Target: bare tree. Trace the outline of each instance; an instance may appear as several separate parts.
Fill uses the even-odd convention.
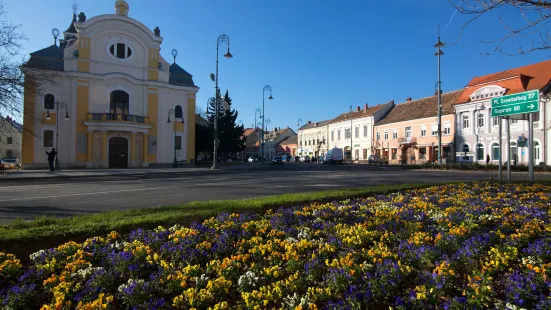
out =
[[[21,25],[12,23],[6,19],[6,13],[2,1],[0,0],[0,116],[4,115],[11,116],[17,119],[38,121],[39,117],[36,113],[34,105],[29,105],[26,110],[24,107],[24,93],[25,89],[33,91],[35,95],[40,95],[42,91],[41,88],[45,85],[55,83],[55,77],[60,74],[53,70],[35,68],[27,66],[25,58],[22,54],[21,42],[27,39],[20,31]],[[30,128],[23,129],[33,135],[36,135]],[[34,100],[34,98],[28,100]]]
[[[458,39],[469,24],[495,11],[511,9],[517,11],[518,15],[517,22],[521,21],[520,25],[513,25],[502,17],[499,17],[499,21],[506,31],[505,35],[493,41],[486,41],[483,43],[489,43],[494,45],[493,49],[485,54],[491,54],[496,52],[500,52],[507,55],[513,55],[524,54],[535,51],[551,49],[551,36],[548,30],[548,24],[551,20],[551,0],[448,0],[456,9],[460,13],[472,16],[463,26],[460,32]],[[513,41],[522,37],[528,37],[532,39],[532,43],[527,46],[518,45],[517,50],[513,52],[504,50],[504,44],[509,41]]]
[[[23,63],[20,53],[21,46],[20,42],[26,38],[19,32],[21,25],[16,25],[10,22],[6,21],[4,7],[0,1],[0,114],[5,114],[12,115],[16,117],[21,117],[23,113],[23,105],[24,75],[21,69]]]

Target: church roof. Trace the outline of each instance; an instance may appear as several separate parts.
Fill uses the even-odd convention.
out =
[[[77,33],[76,27],[74,25],[75,22],[77,22],[77,15],[75,14],[73,14],[73,18],[72,21],[70,25],[64,33],[68,33],[75,34]]]
[[[174,85],[189,86],[195,86],[194,81],[193,83],[192,75],[186,71],[176,63],[174,63],[170,66],[170,70],[169,83]]]
[[[51,45],[51,46],[35,52],[30,54],[30,58],[26,65],[28,67],[33,68],[44,69],[48,69],[62,71],[64,70],[63,49],[56,45]]]

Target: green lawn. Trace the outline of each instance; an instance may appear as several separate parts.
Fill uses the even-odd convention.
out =
[[[367,196],[375,194],[382,194],[401,190],[427,187],[442,183],[421,183],[417,184],[386,185],[351,189],[344,189],[305,193],[288,194],[240,200],[228,200],[193,202],[184,205],[146,208],[127,211],[117,211],[64,218],[48,217],[40,217],[32,221],[17,220],[7,225],[0,225],[0,251],[12,253],[24,258],[34,251],[55,246],[71,240],[80,241],[92,236],[101,235],[114,231],[125,233],[138,228],[148,229],[160,226],[170,226],[176,224],[188,224],[194,221],[200,221],[206,218],[222,213],[262,212],[270,208],[300,204],[315,201],[324,201]]]

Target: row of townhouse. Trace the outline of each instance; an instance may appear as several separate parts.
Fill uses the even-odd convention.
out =
[[[297,153],[296,146],[296,133],[288,126],[284,128],[278,127],[271,131],[264,131],[264,157],[270,159],[276,155],[282,155],[286,154],[293,155]],[[243,152],[244,158],[255,157],[262,157],[262,152],[261,136],[262,134],[261,129],[257,128],[246,128],[244,134],[246,147]]]
[[[488,159],[492,162],[516,158],[519,164],[526,164],[528,160],[528,146],[520,143],[528,138],[528,124],[527,115],[519,115],[509,120],[511,150],[506,149],[506,135],[507,119],[502,122],[502,134],[503,154],[499,153],[498,118],[491,118],[491,98],[534,90],[539,90],[541,94],[540,112],[533,113],[534,125],[534,156],[535,164],[546,163],[551,165],[551,150],[545,146],[551,144],[551,102],[547,99],[551,88],[551,60],[474,78],[465,88],[442,94],[442,155],[444,162],[474,162],[485,163]],[[298,130],[298,147],[300,155],[323,156],[327,150],[336,147],[344,149],[346,160],[365,161],[371,154],[377,154],[386,158],[393,164],[403,163],[418,164],[437,161],[438,155],[438,99],[436,93],[432,96],[416,100],[409,98],[403,103],[396,104],[392,101],[371,108],[367,105],[361,110],[359,106],[355,111],[344,113],[333,119],[320,122],[309,122]]]

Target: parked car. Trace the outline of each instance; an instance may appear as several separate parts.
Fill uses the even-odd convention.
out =
[[[290,162],[291,160],[291,156],[287,155],[284,155],[282,158],[283,161],[286,162]]]
[[[291,162],[300,162],[300,156],[295,156],[291,158]]]
[[[5,158],[0,160],[0,165],[1,165],[3,169],[11,169],[16,168],[19,164],[20,163],[18,159],[14,158]]]
[[[327,151],[326,155],[325,156],[325,162],[330,163],[337,163],[342,164],[343,160],[343,149],[338,148],[334,148],[332,149]]]
[[[322,156],[319,156],[317,160],[318,163],[323,163],[321,164],[325,163],[325,158],[322,154]]]
[[[313,156],[311,158],[311,162],[314,163],[318,162],[317,161],[317,157]]]
[[[311,162],[311,160],[310,156],[306,155],[305,155],[301,157],[300,158],[300,162],[304,163],[309,162]]]
[[[283,164],[283,161],[282,156],[274,156],[272,159],[272,163],[275,164]]]
[[[258,161],[258,157],[254,156],[252,156],[248,158],[248,162],[251,163],[256,162]]]
[[[379,164],[380,165],[384,165],[382,164],[388,165],[389,163],[388,159],[380,156],[381,155],[370,155],[368,159],[368,164],[370,165],[375,164],[375,165]]]

